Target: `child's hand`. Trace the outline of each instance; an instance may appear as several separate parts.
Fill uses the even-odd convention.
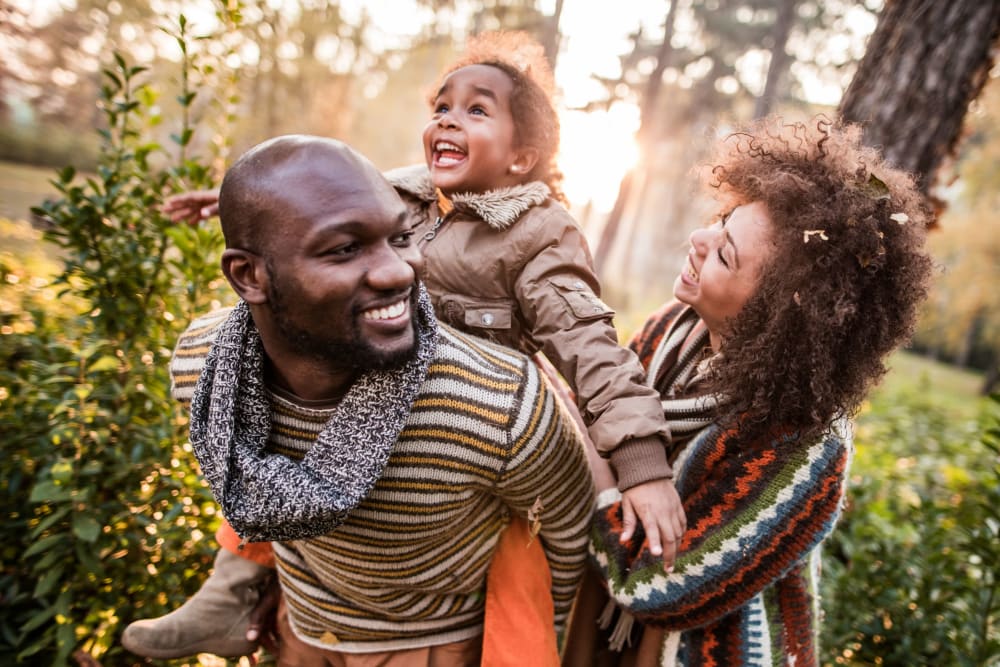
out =
[[[218,200],[219,194],[218,190],[203,190],[180,193],[167,198],[160,210],[174,222],[184,222],[193,225],[203,220],[218,214]]]
[[[665,569],[669,571],[674,563],[679,542],[686,528],[686,519],[681,501],[672,481],[668,479],[659,479],[640,484],[623,492],[622,497],[623,523],[622,542],[629,540],[635,532],[637,517],[641,521],[649,543],[650,552],[655,556],[662,555]]]

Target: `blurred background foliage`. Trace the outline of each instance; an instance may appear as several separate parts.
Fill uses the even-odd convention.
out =
[[[428,87],[471,32],[501,28],[529,30],[543,43],[556,69],[564,131],[562,159],[571,205],[590,238],[623,339],[666,297],[691,229],[705,222],[713,205],[696,194],[690,172],[701,163],[708,140],[740,121],[775,111],[795,119],[834,109],[859,64],[882,4],[874,0],[650,0],[622,35],[580,44],[577,3],[530,0],[412,0],[402,11],[398,3],[138,0],[0,1],[0,407],[0,495],[4,520],[0,582],[0,664],[135,664],[116,642],[125,623],[173,609],[197,589],[211,564],[216,510],[189,453],[185,418],[170,401],[166,366],[174,341],[192,315],[232,299],[217,269],[221,238],[216,224],[174,227],[156,211],[164,195],[216,184],[232,157],[266,137],[293,131],[345,138],[385,169],[419,161]],[[985,396],[996,385],[1000,343],[1000,169],[1000,72],[994,70],[966,116],[963,141],[934,181],[933,194],[947,204],[930,241],[941,270],[911,349],[893,357],[892,371],[859,416],[849,507],[827,550],[824,590],[823,663],[830,665],[988,665],[1000,662],[998,618],[1000,403]],[[609,67],[592,67],[582,85],[571,68],[597,47],[611,51]],[[403,33],[387,25],[385,4],[402,17]]]

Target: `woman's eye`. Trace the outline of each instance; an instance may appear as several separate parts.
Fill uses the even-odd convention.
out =
[[[722,248],[716,250],[719,261],[728,269],[729,268],[729,264],[725,258],[723,253]]]

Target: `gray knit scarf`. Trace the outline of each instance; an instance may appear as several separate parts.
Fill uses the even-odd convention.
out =
[[[271,429],[271,408],[264,380],[264,355],[261,340],[246,303],[241,300],[219,330],[196,386],[191,405],[191,440],[197,459],[224,516],[243,539],[250,541],[287,541],[323,535],[333,531],[366,496],[378,480],[436,352],[437,324],[428,294],[421,285],[415,321],[417,343],[414,357],[398,369],[365,372],[351,387],[305,457],[299,461],[266,451]]]

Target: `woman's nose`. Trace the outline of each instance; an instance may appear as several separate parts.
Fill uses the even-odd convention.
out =
[[[689,238],[690,245],[698,252],[704,252],[712,237],[712,230],[709,228],[699,228],[692,232]]]

